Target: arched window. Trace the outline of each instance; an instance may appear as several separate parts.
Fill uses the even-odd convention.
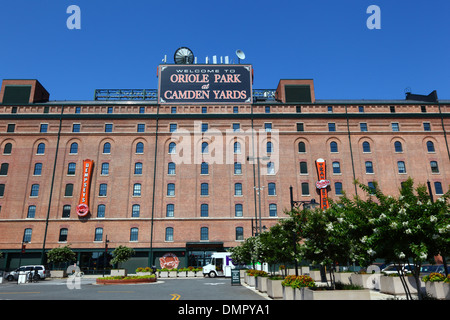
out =
[[[201,174],[205,174],[205,175],[209,173],[209,168],[208,163],[204,162],[202,162],[201,167]]]
[[[69,218],[70,216],[71,206],[69,205],[64,205],[63,207],[62,218]]]
[[[142,170],[143,166],[141,162],[137,162],[135,163],[134,174],[136,175],[140,175],[142,174]]]
[[[270,175],[271,175],[275,174],[275,166],[274,162],[268,162],[267,165],[267,174]]]
[[[235,142],[234,145],[234,153],[236,154],[240,154],[241,152],[241,144],[239,142]]]
[[[43,143],[39,143],[39,144],[37,148],[37,154],[44,154],[45,152],[45,144]]]
[[[366,173],[374,173],[373,168],[373,163],[370,161],[366,161],[365,163]]]
[[[242,184],[240,183],[235,183],[234,189],[235,189],[234,195],[237,196],[242,196]]]
[[[105,206],[104,204],[100,204],[99,206],[98,204],[97,211],[97,218],[104,218],[105,216]]]
[[[11,154],[12,150],[12,144],[10,143],[6,143],[4,149],[3,154]]]
[[[396,141],[394,144],[394,145],[395,152],[399,152],[397,153],[403,152],[402,143],[400,141]]]
[[[67,240],[68,233],[68,229],[66,228],[61,228],[60,230],[59,237],[58,241],[61,242],[66,242]]]
[[[335,194],[338,195],[342,195],[342,183],[340,182],[335,182],[334,187],[335,185]]]
[[[111,152],[111,144],[108,142],[106,142],[103,146],[103,154],[110,154]]]
[[[333,141],[333,142],[330,143],[330,152],[335,153],[339,152],[338,151],[338,145],[337,143]]]
[[[341,172],[340,163],[337,161],[336,161],[332,163],[333,173],[336,174],[340,174]]]
[[[134,204],[132,207],[132,217],[139,217],[140,215],[140,205],[138,204]]]
[[[175,175],[176,173],[176,166],[174,162],[170,162],[168,165],[168,174],[171,175]]]
[[[275,196],[276,194],[276,184],[274,183],[269,183],[268,186],[268,195],[270,195]]]
[[[176,152],[176,144],[173,142],[172,141],[169,145],[169,154],[175,154]]]
[[[208,227],[201,227],[200,234],[200,240],[209,240],[209,231]]]
[[[95,231],[94,241],[102,241],[103,233],[103,228],[96,228]]]
[[[430,153],[436,152],[435,151],[434,143],[432,141],[428,141],[426,144],[427,146],[427,151]]]
[[[144,153],[144,144],[142,142],[138,142],[136,145],[136,152],[137,154],[141,154]]]
[[[236,239],[237,241],[242,240],[244,240],[243,227],[236,227]]]
[[[238,217],[242,217],[243,215],[243,205],[241,204],[235,204],[235,216]]]
[[[35,218],[36,208],[36,206],[35,205],[31,205],[28,207],[27,218]]]
[[[306,147],[304,142],[299,142],[298,145],[298,152],[301,153],[305,153],[306,151]]]
[[[165,230],[165,241],[173,241],[174,230],[173,227],[167,227]]]
[[[201,183],[201,194],[202,196],[206,196],[209,195],[209,187],[208,183]]]
[[[77,154],[78,152],[78,144],[76,143],[72,143],[70,147],[70,154]]]
[[[273,217],[277,216],[277,205],[275,204],[269,204],[269,214],[272,218]]]
[[[405,162],[403,161],[399,161],[397,162],[398,166],[398,173],[406,173],[406,171]]]
[[[201,148],[201,153],[206,154],[209,152],[208,149],[208,144],[207,142],[203,142]]]
[[[201,208],[200,208],[201,217],[208,217],[209,213],[209,208],[208,204],[201,204]]]
[[[431,172],[434,173],[439,173],[439,169],[437,161],[432,161],[430,162]]]
[[[166,209],[166,217],[174,217],[174,204],[167,204]]]
[[[362,145],[363,149],[363,152],[366,153],[370,153],[371,151],[370,143],[366,141],[365,142],[364,141]]]
[[[135,185],[134,183],[133,190],[133,196],[141,196],[141,185],[140,183],[136,183]]]
[[[167,196],[175,196],[175,184],[171,183],[170,182],[167,186]]]
[[[130,241],[138,241],[138,233],[139,229],[135,227],[134,227],[130,229]]]
[[[27,228],[24,230],[23,241],[24,243],[29,242],[31,242],[32,234],[32,230],[31,228]]]
[[[266,144],[266,153],[268,153],[268,154],[273,152],[273,143],[270,141],[269,140]]]

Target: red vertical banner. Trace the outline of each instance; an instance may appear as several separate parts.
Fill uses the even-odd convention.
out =
[[[317,159],[316,161],[316,165],[319,181],[316,182],[316,188],[319,189],[320,195],[320,205],[322,210],[326,210],[329,206],[327,190],[327,188],[330,184],[330,180],[326,180],[326,163],[324,159]]]
[[[80,195],[79,202],[76,209],[78,216],[82,217],[86,216],[89,212],[89,194],[91,179],[92,177],[93,161],[88,159],[83,161],[83,169],[82,182],[81,191]]]

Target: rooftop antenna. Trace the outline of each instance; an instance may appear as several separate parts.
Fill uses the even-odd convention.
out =
[[[243,60],[245,59],[245,55],[243,51],[238,49],[237,51],[236,49],[236,54],[238,58],[238,62],[240,65],[240,61],[241,59]]]

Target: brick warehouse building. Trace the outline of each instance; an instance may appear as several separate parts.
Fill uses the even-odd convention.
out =
[[[434,198],[447,191],[450,181],[449,150],[446,132],[450,128],[449,117],[450,100],[438,100],[436,91],[427,96],[407,93],[405,100],[319,100],[315,98],[313,80],[280,80],[276,90],[251,89],[251,79],[242,80],[246,71],[239,77],[225,77],[220,65],[189,66],[201,77],[184,77],[162,74],[173,65],[160,65],[158,90],[97,90],[94,101],[51,101],[45,88],[36,80],[3,80],[0,95],[0,249],[0,269],[12,269],[21,264],[40,263],[45,251],[68,243],[76,253],[79,264],[88,272],[102,272],[106,240],[109,254],[119,244],[136,249],[136,256],[126,264],[131,267],[154,265],[160,267],[162,258],[168,254],[177,257],[180,267],[203,264],[213,251],[222,251],[275,224],[291,206],[290,186],[295,201],[321,201],[315,185],[318,178],[315,161],[320,158],[325,159],[328,197],[336,200],[342,193],[364,195],[353,184],[354,178],[367,185],[376,180],[383,192],[396,195],[403,181],[412,176],[416,184],[429,182]],[[190,84],[206,84],[199,68],[217,71],[217,82],[243,87],[217,87],[217,92],[236,91],[214,101],[199,89],[189,97]],[[85,182],[89,213],[78,210]],[[84,181],[86,171],[83,160],[93,160],[88,181]],[[227,69],[247,67],[251,71],[251,65],[226,65]],[[170,87],[163,79],[173,79]]]

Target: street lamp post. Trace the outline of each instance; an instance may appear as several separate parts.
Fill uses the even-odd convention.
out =
[[[107,261],[107,257],[108,245],[109,241],[107,237],[107,234],[105,237],[105,245],[104,260],[103,273],[103,277],[105,277],[105,273]]]

